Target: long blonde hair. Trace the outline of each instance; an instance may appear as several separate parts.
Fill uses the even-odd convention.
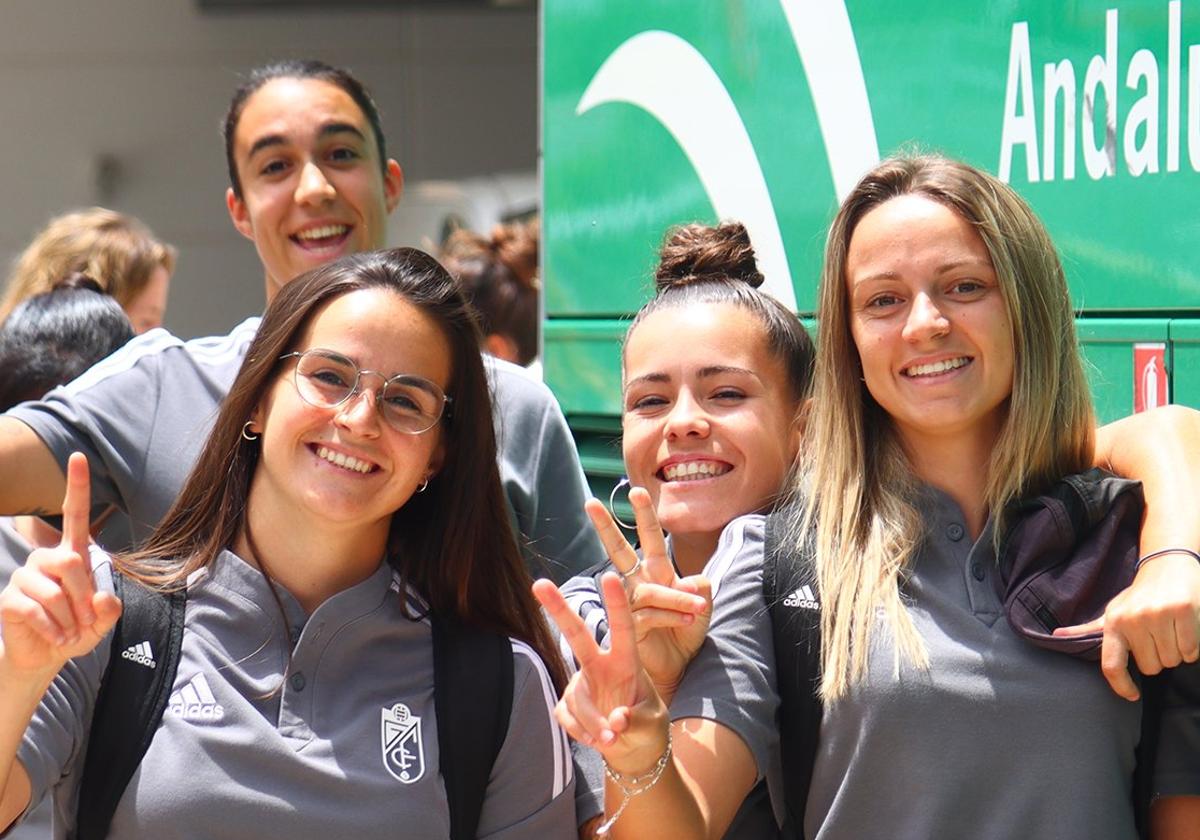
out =
[[[83,273],[94,280],[124,308],[144,289],[159,266],[172,273],[177,251],[170,245],[159,241],[145,225],[136,218],[105,208],[93,207],[67,213],[51,219],[15,262],[0,304],[0,322],[20,303],[35,295],[50,291],[63,278],[75,272]]]
[[[922,668],[928,664],[927,651],[903,603],[900,582],[922,540],[922,522],[915,505],[919,485],[889,417],[861,381],[861,364],[850,330],[845,273],[849,245],[857,224],[869,211],[896,197],[915,193],[950,208],[973,226],[987,248],[1011,324],[1014,353],[1014,378],[1003,424],[987,468],[986,501],[998,540],[1006,505],[1042,489],[1060,476],[1085,469],[1092,461],[1094,416],[1075,337],[1073,314],[1061,262],[1044,227],[1020,197],[1004,183],[968,165],[933,155],[886,159],[864,177],[844,201],[829,232],[819,294],[818,344],[813,411],[806,430],[804,466],[795,479],[793,493],[804,499],[804,514],[795,521],[792,538],[798,546],[815,537],[817,575],[822,594],[822,699],[836,701],[865,677],[877,613],[881,611],[895,638],[895,669],[902,657]]]

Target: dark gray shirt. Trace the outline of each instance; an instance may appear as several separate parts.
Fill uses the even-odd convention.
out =
[[[262,575],[230,552],[223,552],[210,569],[190,580],[181,658],[162,724],[117,807],[110,838],[260,838],[267,835],[295,840],[331,838],[447,837],[450,829],[446,795],[439,771],[430,623],[405,616],[395,575],[385,564],[369,579],[328,599],[309,616],[285,590],[281,615]],[[493,769],[481,815],[480,838],[574,838],[573,771],[565,738],[551,715],[556,696],[543,664],[526,644],[513,641],[514,695],[509,730]],[[53,791],[56,837],[65,837],[75,818],[78,782],[97,685],[111,654],[108,637],[93,653],[67,663],[44,698],[17,752],[33,784],[33,804]],[[111,578],[102,555],[96,561],[98,585],[111,590]],[[129,655],[154,659],[156,652],[135,644]],[[289,650],[284,620],[296,643]]]
[[[1016,636],[1007,623],[992,580],[997,568],[988,531],[972,544],[959,509],[946,495],[930,490],[923,508],[926,538],[903,588],[907,607],[930,655],[928,671],[903,663],[895,674],[891,638],[882,622],[876,632],[868,675],[845,699],[825,709],[804,827],[805,835],[822,840],[871,837],[959,837],[1038,840],[1134,838],[1130,787],[1140,723],[1140,705],[1122,700],[1110,690],[1097,665],[1034,647]],[[730,524],[745,531],[742,553],[727,575],[716,599],[710,637],[688,671],[672,706],[673,717],[684,710],[725,724],[744,739],[763,773],[779,744],[773,722],[777,709],[770,617],[762,593],[762,518],[748,517]],[[1161,792],[1200,794],[1200,752],[1167,751],[1173,763],[1160,761],[1155,787]],[[1195,743],[1200,726],[1194,705],[1175,702],[1164,715],[1161,744]],[[1175,673],[1192,680],[1197,670],[1190,668]]]
[[[195,462],[262,319],[256,317],[246,320],[227,335],[184,342],[160,328],[140,336],[69,384],[51,392],[41,401],[26,403],[8,412],[34,429],[63,468],[73,450],[87,453],[91,467],[93,504],[114,503],[129,514],[134,541],[142,541],[170,508]],[[604,559],[604,550],[582,511],[587,492],[574,443],[559,406],[548,389],[522,369],[502,361],[484,357],[492,386],[500,473],[513,523],[532,571],[561,580]]]

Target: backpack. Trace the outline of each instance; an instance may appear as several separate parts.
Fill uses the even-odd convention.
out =
[[[187,592],[161,593],[113,571],[114,589],[124,608],[113,632],[111,655],[98,692],[79,794],[76,840],[101,840],[107,835],[116,807],[158,728],[168,700],[180,658]],[[475,839],[491,769],[507,734],[512,704],[514,677],[511,644],[507,638],[431,614],[434,659],[435,705],[441,771],[449,805],[451,840]],[[147,639],[159,654],[155,668],[146,668],[116,653]],[[496,703],[476,703],[480,697],[495,696]]]
[[[802,838],[806,804],[818,747],[823,708],[820,699],[820,606],[811,534],[800,552],[788,537],[789,523],[798,515],[793,508],[774,512],[766,519],[763,574],[763,595],[770,612],[775,652],[778,689],[781,703],[778,724],[786,816],[781,836],[787,840]],[[1149,837],[1148,820],[1158,733],[1164,699],[1165,681],[1171,671],[1165,671],[1154,677],[1140,679],[1142,698],[1141,734],[1135,754],[1136,762],[1132,788],[1135,822],[1139,837]]]

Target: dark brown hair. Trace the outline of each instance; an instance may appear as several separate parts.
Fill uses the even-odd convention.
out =
[[[812,378],[815,353],[813,343],[797,316],[774,298],[758,289],[763,281],[747,231],[740,222],[726,222],[719,225],[688,224],[671,229],[664,240],[655,274],[656,295],[639,310],[627,332],[627,339],[644,319],[654,312],[698,304],[730,304],[752,313],[762,325],[767,348],[785,367],[794,400],[798,403],[808,396]]]
[[[371,127],[382,168],[386,174],[387,161],[386,144],[378,109],[366,87],[347,70],[312,59],[294,59],[262,65],[251,70],[246,81],[236,89],[221,126],[230,183],[236,198],[243,199],[242,186],[238,173],[234,153],[234,139],[242,113],[250,97],[269,82],[283,78],[323,81],[337,87],[349,95],[367,119]]]
[[[538,258],[539,234],[537,221],[496,225],[488,238],[464,229],[456,230],[447,238],[440,255],[448,270],[460,279],[468,299],[479,314],[483,335],[499,334],[512,340],[516,344],[519,364],[526,365],[534,360],[538,351]]]
[[[243,439],[240,431],[280,371],[280,356],[295,349],[296,339],[330,300],[362,289],[386,289],[421,310],[441,327],[451,349],[452,374],[447,389],[453,409],[442,418],[446,460],[423,493],[412,496],[392,517],[387,560],[397,571],[403,584],[417,590],[435,614],[457,618],[471,625],[526,641],[540,654],[557,686],[565,684],[562,662],[530,590],[530,582],[509,519],[498,472],[489,385],[478,347],[478,333],[473,314],[452,277],[432,257],[412,248],[354,254],[310,271],[283,287],[268,309],[199,458],[174,505],[141,550],[116,560],[121,571],[150,585],[166,589],[181,587],[190,573],[211,563],[220,551],[230,546],[244,525],[251,480],[259,458],[260,444]]]

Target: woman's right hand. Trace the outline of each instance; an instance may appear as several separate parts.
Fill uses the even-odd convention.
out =
[[[592,498],[585,509],[628,593],[638,654],[647,674],[663,700],[669,704],[688,664],[698,651],[706,636],[712,610],[711,587],[707,579],[701,575],[682,578],[676,573],[649,493],[641,487],[630,490],[629,499],[633,510],[642,553],[640,559],[602,503]]]
[[[606,604],[610,630],[608,650],[602,649],[579,616],[571,609],[554,583],[544,579],[533,584],[534,595],[557,625],[570,647],[580,667],[568,684],[555,710],[556,719],[573,739],[597,750],[611,767],[619,772],[639,774],[653,766],[666,748],[669,724],[667,710],[641,664],[634,636],[634,624],[625,590],[617,574],[607,573],[601,578],[601,591]]]
[[[0,639],[3,645],[2,655],[9,672],[24,673],[40,680],[57,673],[68,660],[92,651],[114,625],[121,612],[120,602],[112,593],[96,591],[92,579],[88,550],[89,538],[90,482],[86,457],[80,453],[73,453],[68,462],[66,488],[62,509],[63,535],[59,547],[33,550],[26,564],[14,572],[8,585],[0,595]]]

